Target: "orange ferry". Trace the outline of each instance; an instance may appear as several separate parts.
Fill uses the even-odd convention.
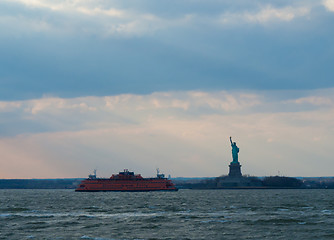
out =
[[[157,168],[157,177],[153,178],[144,178],[139,174],[135,174],[126,169],[122,172],[119,172],[119,174],[113,175],[109,178],[96,178],[96,171],[86,179],[82,181],[75,191],[78,192],[86,192],[109,191],[176,191],[178,190],[170,179],[165,178],[164,174],[160,174]]]

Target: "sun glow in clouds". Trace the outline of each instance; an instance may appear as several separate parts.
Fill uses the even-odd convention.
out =
[[[315,176],[326,171],[332,163],[331,158],[327,153],[334,138],[334,99],[331,91],[298,92],[299,98],[274,100],[269,92],[256,93],[232,92],[221,91],[217,92],[177,92],[155,93],[148,95],[124,95],[100,97],[86,97],[69,99],[55,98],[46,98],[24,101],[0,102],[2,119],[2,136],[7,130],[7,136],[3,136],[0,141],[2,166],[0,174],[4,177],[13,178],[20,176],[29,177],[82,177],[97,166],[106,177],[111,172],[130,167],[149,176],[157,166],[176,176],[217,176],[225,173],[226,167],[231,158],[228,137],[233,135],[241,148],[240,160],[244,165],[244,172],[255,175],[265,175],[274,174],[279,169],[287,174]],[[291,166],[299,166],[299,172],[290,172]],[[33,124],[43,126],[43,130],[31,128]],[[11,114],[16,115],[16,122],[12,123]],[[16,124],[21,126],[19,130],[15,129]]]

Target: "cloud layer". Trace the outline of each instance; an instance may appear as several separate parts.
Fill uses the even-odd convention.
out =
[[[173,176],[216,176],[228,173],[228,165],[231,160],[231,151],[228,137],[232,136],[240,148],[240,160],[243,166],[243,173],[254,175],[273,175],[279,172],[289,176],[308,176],[331,175],[332,162],[331,146],[334,139],[334,89],[311,91],[263,91],[259,92],[229,91],[218,91],[210,92],[198,91],[176,92],[163,92],[146,95],[134,95],[130,94],[100,97],[85,97],[68,99],[47,97],[33,100],[0,102],[0,110],[2,122],[0,131],[1,165],[0,175],[4,178],[33,177],[82,177],[88,174],[92,169],[97,168],[101,176],[107,176],[124,168],[128,168],[142,173],[146,176],[152,176],[157,166]]]
[[[333,87],[333,26],[334,14],[332,1],[276,1],[272,2],[216,1],[205,2],[173,1],[163,1],[155,2],[142,0],[137,2],[129,1],[79,1],[19,0],[11,1],[7,0],[0,3],[0,84],[0,100],[17,100],[37,98],[47,95],[70,98],[84,96],[100,96],[126,94],[148,94],[159,91],[169,91],[249,89],[311,89]]]

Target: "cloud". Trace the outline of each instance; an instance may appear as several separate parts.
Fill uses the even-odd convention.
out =
[[[37,116],[45,114],[58,115],[68,111],[83,114],[94,112],[107,113],[111,111],[118,114],[125,114],[135,112],[140,113],[150,111],[167,111],[174,110],[182,112],[191,112],[195,113],[201,111],[216,111],[224,113],[233,112],[237,112],[262,104],[258,95],[241,93],[236,92],[232,94],[225,91],[219,91],[208,94],[207,92],[190,91],[188,92],[159,92],[146,95],[122,94],[122,95],[99,97],[84,97],[68,99],[51,97],[46,97],[39,99],[20,101],[5,102],[5,101],[0,102],[0,108],[4,111],[17,111],[26,116]]]
[[[0,112],[3,112],[14,111],[20,108],[21,106],[21,102],[17,102],[13,101],[13,102],[0,101]]]
[[[52,10],[60,10],[65,8],[66,4],[66,2],[60,3],[56,3],[56,4],[49,1],[41,0],[15,0],[11,2],[15,2],[23,4],[29,7],[36,8],[48,8]]]
[[[310,96],[312,97],[300,98],[295,100],[295,103],[299,104],[308,103],[314,105],[332,105],[332,107],[334,103],[332,99],[324,97],[314,97]]]
[[[14,2],[22,4],[29,8],[37,8],[48,9],[54,11],[60,11],[69,13],[78,12],[83,14],[92,15],[105,15],[115,17],[123,17],[123,11],[113,8],[103,8],[97,7],[100,5],[95,1],[59,1],[57,2],[45,0],[16,0],[7,2]]]
[[[190,92],[189,94],[193,99],[194,104],[198,107],[208,107],[212,109],[228,111],[237,111],[260,104],[259,96],[252,94],[245,94],[243,93],[239,95],[235,96],[223,91],[216,94],[208,95],[202,92]]]
[[[227,173],[227,166],[231,158],[228,136],[232,136],[241,149],[240,156],[243,166],[243,172],[255,175],[265,175],[276,174],[278,170],[289,176],[303,175],[308,176],[331,175],[329,169],[332,164],[330,150],[334,137],[332,133],[334,129],[334,105],[326,103],[332,101],[333,90],[299,91],[295,98],[286,97],[282,91],[279,98],[268,92],[218,91],[157,92],[147,95],[135,95],[129,94],[113,96],[72,98],[68,99],[47,97],[40,99],[10,102],[1,102],[0,106],[6,111],[1,113],[2,125],[0,129],[2,136],[0,140],[1,162],[5,167],[1,169],[0,174],[9,178],[22,177],[82,177],[97,167],[101,176],[107,176],[125,168],[130,168],[147,176],[152,176],[155,168],[159,167],[174,176],[216,176]],[[32,166],[39,166],[40,173],[34,170]],[[22,160],[22,165],[13,164]],[[301,104],[307,106],[301,110]]]
[[[334,1],[332,0],[324,0],[323,3],[323,4],[326,8],[328,11],[334,12]]]
[[[67,101],[63,99],[59,98],[44,98],[41,100],[32,100],[25,102],[27,103],[25,108],[24,111],[27,112],[31,113],[33,115],[37,114],[40,112],[48,112],[56,110],[56,111],[61,110],[77,110],[77,108],[80,112],[91,111],[96,111],[95,107],[88,106],[86,102],[82,102],[78,99],[80,101],[76,101],[76,103],[71,103],[71,101]]]
[[[252,15],[253,14],[246,14],[245,17],[248,21],[253,22],[257,22],[262,23],[277,19],[278,20],[286,21],[290,21],[297,17],[303,16],[307,15],[310,11],[311,10],[305,7],[297,8],[288,7],[280,9],[276,9],[269,6],[262,10],[256,14]]]
[[[250,12],[246,11],[242,13],[229,13],[229,12],[221,14],[220,21],[224,24],[234,24],[242,22],[245,22],[257,24],[263,24],[272,22],[277,21],[289,22],[293,20],[298,17],[304,17],[310,13],[310,7],[292,7],[290,6],[282,8],[276,8],[269,5],[262,8],[256,12]]]
[[[17,21],[24,23],[26,21],[19,21],[25,18],[30,22],[43,24],[38,28],[31,25],[31,31],[49,30],[52,26],[55,32],[63,32],[69,28],[71,32],[79,32],[107,37],[116,35],[133,36],[152,34],[154,32],[169,29],[180,29],[186,27],[200,25],[208,25],[213,27],[218,18],[220,23],[236,25],[236,23],[245,22],[257,24],[262,24],[277,21],[289,22],[298,17],[302,17],[309,14],[312,6],[305,3],[305,6],[287,6],[279,8],[271,5],[264,5],[256,3],[251,4],[252,8],[243,7],[233,11],[229,11],[230,6],[220,6],[219,2],[215,4],[221,12],[214,14],[202,11],[200,6],[195,10],[181,12],[177,10],[178,14],[164,14],[159,11],[155,12],[151,9],[149,4],[143,5],[147,7],[137,9],[121,4],[117,1],[111,3],[106,1],[60,1],[56,2],[47,0],[16,0],[14,1],[6,1],[8,5],[16,3],[25,6],[28,11],[37,12],[38,15],[24,13],[19,15]],[[330,6],[330,1],[324,2],[325,6]],[[17,18],[18,14],[13,14],[10,18]],[[40,23],[40,15],[42,15],[44,20]],[[182,7],[186,7],[186,3],[183,3]],[[76,18],[83,19],[77,22]],[[59,19],[61,15],[64,20]]]
[[[111,35],[136,35],[149,34],[153,31],[173,26],[175,27],[185,22],[190,17],[186,15],[176,19],[166,19],[158,16],[153,13],[136,11],[131,9],[120,9],[109,7],[106,1],[61,1],[57,2],[45,0],[35,0],[31,1],[23,0],[18,0],[14,1],[7,1],[7,4],[20,3],[31,11],[38,12],[38,15],[44,15],[42,22],[38,16],[23,14],[3,17],[3,21],[11,19],[12,25],[23,30],[27,28],[31,31],[47,31],[51,29],[56,33],[69,33],[69,27],[71,32],[81,32],[87,34],[99,35],[103,37]],[[78,22],[75,17],[81,18],[83,21]],[[17,23],[21,23],[25,25],[21,28]],[[59,19],[59,14],[63,16],[63,20]]]

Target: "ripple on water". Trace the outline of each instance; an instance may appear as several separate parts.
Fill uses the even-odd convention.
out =
[[[124,239],[108,238],[92,237],[85,235],[84,235],[80,237],[80,239],[84,239],[95,240],[126,240],[128,239]],[[143,239],[133,239],[136,240],[145,240]]]
[[[329,215],[333,214],[333,211],[331,210],[324,209],[326,210],[322,210],[321,213],[325,215]]]
[[[12,215],[14,214],[6,213],[1,213],[0,216],[0,218],[6,218],[14,216]]]
[[[10,207],[6,208],[0,208],[0,212],[12,212],[10,213],[20,212],[29,211],[29,210],[28,208],[16,207]]]

